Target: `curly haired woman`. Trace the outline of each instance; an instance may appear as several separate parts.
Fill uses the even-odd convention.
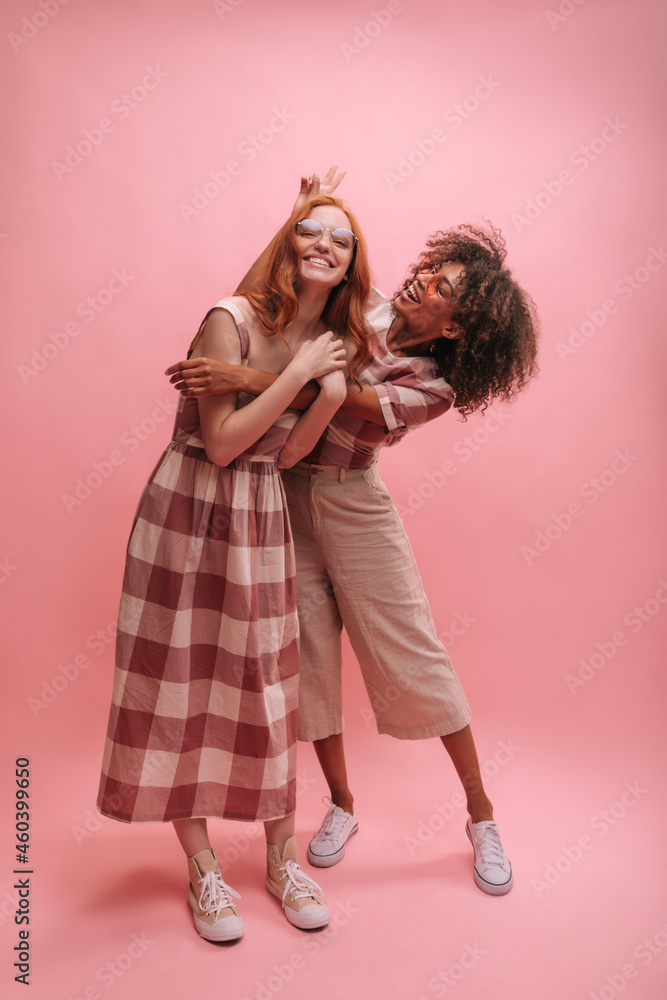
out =
[[[342,736],[340,634],[344,624],[361,669],[379,731],[401,739],[440,738],[464,787],[469,817],[465,829],[474,849],[474,882],[485,892],[500,896],[512,888],[512,872],[484,786],[470,725],[470,710],[445,648],[439,640],[407,536],[392,501],[376,471],[377,452],[454,406],[465,417],[497,400],[511,401],[536,373],[537,324],[532,303],[505,266],[505,246],[499,232],[462,226],[433,235],[392,302],[375,292],[366,315],[372,355],[358,373],[359,386],[349,384],[347,398],[307,459],[283,474],[296,549],[301,643],[299,698],[299,740],[312,741],[332,796],[324,821],[309,846],[308,859],[316,867],[328,867],[343,859],[346,842],[359,829],[348,782]],[[167,370],[178,389],[191,396],[228,391],[231,385],[253,394],[264,392],[273,379],[263,372],[234,369],[200,359],[198,364],[179,363]],[[321,188],[317,178],[303,179],[298,202]],[[292,403],[297,407],[307,406],[318,388],[307,385]],[[323,189],[332,191],[341,180],[333,167],[323,180]]]

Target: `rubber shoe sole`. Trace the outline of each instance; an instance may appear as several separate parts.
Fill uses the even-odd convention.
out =
[[[329,910],[325,903],[321,905],[309,905],[298,911],[294,910],[288,906],[283,907],[288,922],[299,929],[308,930],[316,929],[328,925],[330,918]],[[270,894],[272,895],[282,903],[282,893],[274,887],[267,877],[266,883],[266,887]]]
[[[230,916],[212,925],[203,921],[193,912],[195,928],[200,936],[205,939],[212,942],[226,942],[240,939],[244,933],[244,925],[241,917]]]

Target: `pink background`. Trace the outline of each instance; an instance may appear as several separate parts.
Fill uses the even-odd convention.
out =
[[[18,755],[32,758],[32,998],[174,996],[373,998],[491,997],[495,1000],[667,997],[664,855],[664,641],[667,593],[664,539],[664,169],[664,6],[655,0],[563,0],[559,3],[412,0],[321,4],[251,0],[196,2],[12,0],[2,7],[4,159],[0,249],[6,309],[4,533],[0,552],[7,712],[3,730],[0,901],[2,972],[11,996],[25,995],[13,979],[13,767]],[[229,291],[290,209],[300,174],[325,170],[334,161],[350,171],[341,191],[364,225],[378,287],[392,293],[431,231],[461,221],[491,219],[507,237],[510,267],[536,300],[542,320],[541,376],[516,404],[464,423],[450,413],[381,457],[381,472],[402,510],[438,623],[473,705],[475,734],[516,880],[509,897],[493,899],[476,890],[454,773],[436,741],[408,744],[376,736],[353,656],[346,657],[347,745],[361,828],[343,865],[318,874],[336,921],[324,935],[304,935],[288,926],[262,885],[263,848],[259,828],[213,822],[214,844],[232,861],[227,878],[242,894],[247,936],[237,947],[218,949],[195,936],[185,901],[185,868],[173,831],[158,826],[128,827],[97,817],[94,805],[111,687],[112,642],[127,536],[140,490],[169,436],[175,397],[161,372],[180,357],[210,304]],[[303,747],[297,828],[302,854],[321,817],[324,788],[311,748]],[[457,471],[443,480],[438,470],[450,459]]]

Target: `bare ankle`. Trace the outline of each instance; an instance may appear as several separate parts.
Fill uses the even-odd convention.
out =
[[[488,800],[485,802],[468,803],[468,812],[473,823],[492,821],[494,820],[492,803]]]
[[[354,810],[354,799],[350,792],[339,794],[330,793],[333,804],[337,806],[347,813],[353,816]]]

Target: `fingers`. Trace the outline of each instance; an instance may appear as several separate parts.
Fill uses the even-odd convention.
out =
[[[321,370],[321,374],[324,375],[331,373],[331,372],[341,370],[345,368],[345,361],[328,360]]]
[[[165,375],[171,374],[170,383],[175,384],[188,379],[191,383],[193,379],[204,380],[210,376],[211,372],[209,359],[205,357],[198,357],[196,358],[187,360],[175,365],[171,366],[166,370]]]
[[[334,339],[335,334],[331,331],[327,331],[326,333],[319,335],[320,342],[328,346],[329,350],[335,355],[341,356],[345,356],[346,352],[344,345],[344,341],[341,339]]]
[[[332,194],[343,180],[346,175],[346,170],[338,171],[338,165],[333,164],[321,180],[317,173],[314,173],[308,177],[301,177],[300,197],[312,198],[321,193]]]
[[[338,165],[333,164],[329,169],[322,179],[318,174],[314,173],[308,177],[301,177],[300,192],[300,196],[313,197],[322,192],[332,194],[346,176],[347,170],[338,171]]]
[[[346,352],[344,348],[340,348],[327,354],[327,360],[329,367],[333,370],[345,367],[347,363],[346,356]]]
[[[336,189],[346,175],[346,170],[338,171],[338,165],[333,164],[329,169],[322,181],[322,188],[331,195]]]
[[[340,338],[335,335],[333,331],[327,331],[324,333],[319,335],[320,338],[326,338],[331,340],[331,345],[336,351],[344,346],[344,341]],[[336,338],[334,341],[334,336]]]
[[[177,374],[183,371],[190,371],[197,368],[205,366],[209,363],[209,358],[198,357],[197,358],[189,359],[181,361],[167,368],[164,374],[169,375]]]
[[[175,386],[179,391],[180,395],[186,398],[199,398],[204,396],[213,395],[207,386],[189,387],[183,386]]]
[[[338,172],[338,165],[332,165],[324,179],[323,183],[327,186],[329,193],[333,193],[346,175],[346,171],[345,170]]]
[[[348,171],[344,170],[336,174],[336,175],[331,183],[330,187],[331,193],[335,190],[344,178],[347,172]]]
[[[164,375],[170,375],[175,374],[186,368],[191,367],[197,363],[198,358],[197,360],[185,360],[177,363],[169,367],[165,371]]]
[[[170,383],[176,385],[177,388],[181,388],[188,385],[188,382],[191,386],[196,382],[201,380],[201,376],[194,372],[186,372],[178,371],[169,379]]]
[[[332,331],[328,331],[320,335],[318,339],[325,344],[329,341],[329,348],[335,353],[345,353],[344,341],[338,338],[334,340],[335,335]]]
[[[184,393],[191,390],[198,390],[207,387],[209,379],[188,373],[178,372],[171,377],[169,381],[175,388]]]

